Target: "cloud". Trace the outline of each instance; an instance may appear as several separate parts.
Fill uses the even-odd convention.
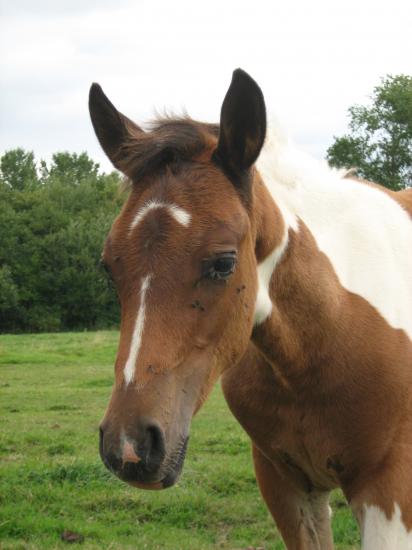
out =
[[[60,0],[57,2],[54,0],[37,0],[34,2],[31,0],[16,0],[12,2],[8,0],[0,0],[0,13],[10,16],[16,16],[26,18],[46,18],[58,16],[73,15],[79,15],[96,10],[102,11],[113,9],[113,0]],[[128,0],[116,0],[116,5],[119,6],[129,4]]]
[[[108,164],[98,146],[90,125],[87,107],[88,89],[92,81],[99,81],[112,101],[124,112],[140,121],[152,118],[155,109],[187,110],[194,118],[216,121],[233,69],[240,66],[249,72],[262,87],[269,109],[275,111],[298,142],[318,156],[323,156],[333,136],[345,130],[347,107],[356,102],[363,102],[382,76],[388,73],[411,72],[411,10],[407,2],[394,0],[387,6],[372,1],[336,3],[322,0],[279,2],[228,0],[224,2],[212,0],[205,4],[183,0],[172,2],[157,0],[122,1],[94,0],[49,2],[7,1],[1,0],[2,21],[0,83],[1,87],[0,106],[1,112],[0,151],[21,145],[35,151],[36,155],[47,157],[57,150],[87,151],[107,169]]]

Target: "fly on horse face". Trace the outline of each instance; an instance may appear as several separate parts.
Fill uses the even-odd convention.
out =
[[[175,484],[183,465],[191,420],[220,376],[229,407],[251,438],[257,482],[288,549],[329,549],[333,547],[328,500],[331,489],[341,487],[359,523],[364,550],[412,550],[412,189],[396,193],[331,168],[298,152],[278,130],[267,131],[265,102],[260,88],[244,71],[237,69],[223,102],[219,126],[186,119],[161,118],[146,132],[114,107],[96,83],[90,89],[90,112],[95,132],[109,159],[131,180],[130,193],[104,244],[103,260],[117,289],[121,307],[121,329],[112,396],[100,429],[100,452],[105,465],[121,479],[139,488],[160,489]]]

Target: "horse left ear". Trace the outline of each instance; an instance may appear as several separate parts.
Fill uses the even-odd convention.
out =
[[[219,139],[215,155],[216,160],[231,176],[242,176],[253,164],[257,159],[262,148],[266,133],[266,111],[263,93],[255,81],[242,69],[238,69],[233,72],[231,83],[223,102],[221,110]]]

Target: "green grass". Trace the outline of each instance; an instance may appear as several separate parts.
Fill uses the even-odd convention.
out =
[[[0,545],[2,549],[42,550],[63,548],[68,545],[59,538],[65,529],[84,535],[83,549],[203,550],[260,547],[270,550],[285,548],[260,497],[255,483],[248,439],[231,416],[218,387],[193,422],[191,438],[183,475],[177,487],[161,492],[147,492],[128,487],[106,471],[99,458],[97,429],[110,395],[118,333],[112,332],[31,335],[2,335],[0,340]],[[360,547],[358,530],[341,494],[337,491],[332,498],[334,535],[337,548],[347,550]]]

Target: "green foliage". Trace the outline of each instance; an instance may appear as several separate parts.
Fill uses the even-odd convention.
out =
[[[227,550],[263,547],[267,550],[282,550],[284,545],[257,489],[248,438],[231,415],[224,401],[220,388],[216,388],[208,401],[193,420],[189,446],[182,477],[177,485],[165,491],[142,491],[122,483],[105,469],[98,455],[98,424],[108,403],[118,336],[117,332],[98,332],[0,336],[0,414],[2,422],[0,444],[0,538],[2,550],[52,550],[68,548],[60,537],[63,530],[70,530],[85,536],[81,549],[144,550]],[[335,491],[332,497],[334,541],[337,550],[353,550],[359,547],[359,530],[341,492]]]
[[[33,152],[27,152],[20,148],[18,148],[6,152],[1,158],[0,165],[0,182],[16,191],[21,191],[36,185],[39,183]]]
[[[98,266],[104,239],[122,202],[119,190],[119,177],[116,173],[99,175],[98,166],[85,154],[56,153],[49,166],[42,162],[39,178],[36,171],[33,154],[17,149],[6,153],[1,159],[0,200],[0,332],[13,331],[45,331],[108,327],[115,325],[118,320],[118,309],[117,300]]]
[[[88,178],[92,178],[97,179],[98,173],[98,165],[91,160],[86,153],[82,153],[79,155],[66,152],[60,152],[53,155],[50,168],[45,167],[43,177],[58,178],[61,182],[66,182],[70,185],[78,185]]]
[[[10,314],[17,308],[18,302],[18,290],[12,279],[10,266],[5,265],[0,268],[0,319]]]
[[[402,75],[393,76],[389,75],[381,81],[380,85],[375,88],[371,98],[371,105],[367,106],[355,105],[349,108],[350,124],[349,122],[350,133],[341,137],[335,137],[335,141],[327,151],[327,158],[331,165],[338,167],[356,167],[359,175],[365,178],[382,184],[389,188],[396,190],[412,186],[412,76]]]

